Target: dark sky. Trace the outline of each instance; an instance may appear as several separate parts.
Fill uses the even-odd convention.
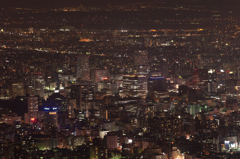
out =
[[[149,2],[164,1],[167,3],[171,3],[174,5],[183,3],[186,4],[194,4],[192,5],[198,4],[210,6],[225,6],[231,9],[231,7],[236,8],[236,7],[240,8],[240,0],[0,0],[0,7],[36,7],[40,8],[45,7],[55,8],[64,7],[72,7],[81,5],[100,6],[111,4],[112,5],[141,2]]]
[[[135,2],[142,2],[145,0],[84,0],[86,1],[80,0],[0,0],[0,3],[2,7],[41,7],[56,7],[73,6],[86,5],[97,6],[101,5],[106,5],[110,4],[113,5]]]

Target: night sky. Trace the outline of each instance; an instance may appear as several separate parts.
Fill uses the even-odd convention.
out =
[[[98,6],[111,5],[117,5],[131,3],[153,2],[161,2],[168,3],[174,5],[178,4],[197,5],[204,5],[211,6],[216,7],[214,6],[223,7],[227,7],[228,9],[232,9],[239,8],[240,6],[240,1],[236,0],[185,0],[84,0],[35,0],[0,0],[0,3],[2,7],[47,7],[55,8],[60,7],[72,7],[82,5]]]
[[[71,7],[81,5],[88,5],[92,6],[107,5],[109,4],[114,5],[128,3],[140,2],[144,2],[144,0],[85,0],[87,1],[79,0],[1,0],[2,4],[1,5],[5,7],[64,7],[66,6]]]

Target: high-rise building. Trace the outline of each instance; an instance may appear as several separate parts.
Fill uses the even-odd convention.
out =
[[[118,148],[118,136],[116,135],[107,135],[106,137],[105,135],[106,145],[107,149],[109,150],[113,150]]]
[[[58,107],[52,106],[50,107],[44,107],[45,115],[44,122],[46,123],[44,123],[46,131],[52,131],[50,130],[51,128],[52,127],[58,127],[58,115],[57,110],[58,112]]]
[[[123,143],[122,146],[122,152],[123,156],[132,155],[133,151],[133,144],[132,139],[129,139]]]
[[[208,85],[208,92],[210,93],[215,92],[216,94],[217,90],[217,83],[215,82],[210,82],[209,80]]]
[[[124,75],[123,78],[123,96],[126,97],[138,97],[145,98],[147,94],[147,79],[146,75]]]
[[[27,89],[27,94],[32,95],[40,95],[38,96],[42,97],[44,96],[45,82],[44,76],[45,76],[43,72],[38,69],[34,66],[30,66],[30,70],[28,78]],[[50,79],[52,75],[52,72],[49,72],[52,69],[48,69],[48,70],[49,74],[46,74],[46,79]]]
[[[230,79],[232,80],[227,80],[226,83],[226,90],[227,98],[230,99],[235,99],[239,101],[240,99],[240,80],[234,80]]]
[[[148,51],[146,50],[135,50],[134,53],[134,65],[148,65]]]
[[[148,63],[148,51],[146,50],[135,50],[134,53],[133,57],[134,61],[134,74],[148,74],[150,71],[150,67]]]
[[[34,86],[35,82],[35,77],[36,79],[35,72],[35,66],[30,66],[29,70],[30,68],[30,70],[28,78],[28,86],[27,93],[31,95],[35,95],[35,84]]]
[[[28,115],[30,122],[34,120],[38,119],[38,97],[31,95],[32,96],[28,97]]]
[[[35,86],[34,90],[35,88],[35,95],[38,95],[40,97],[44,97],[45,82],[44,79],[40,78],[37,78],[35,81],[34,88]]]
[[[105,80],[110,80],[110,75],[109,70],[105,69],[103,70],[91,70],[91,80],[97,83]]]
[[[208,81],[208,70],[204,69],[197,69],[199,70],[195,70],[193,73],[193,82],[198,83],[203,83]]]
[[[168,62],[164,59],[159,58],[155,57],[152,59],[151,66],[151,75],[154,76],[154,74],[159,76],[162,76],[166,78],[169,77],[169,73]],[[176,76],[179,77],[176,75],[178,70],[177,69],[177,63],[174,63],[173,68],[172,66],[172,71],[175,77]]]
[[[22,81],[12,81],[10,85],[9,94],[10,92],[10,99],[13,99],[17,97],[18,96],[23,96],[25,95],[24,91],[25,93],[24,89],[24,85]]]
[[[67,109],[68,109],[69,118],[71,118],[75,117],[74,113],[74,109],[76,109],[76,99],[70,99],[68,105]]]
[[[218,85],[225,85],[226,83],[227,76],[224,70],[217,70],[216,73],[216,80]]]
[[[80,108],[80,110],[86,109],[87,104],[89,100],[93,100],[94,94],[94,90],[95,86],[93,82],[84,81],[80,81],[80,84],[78,85],[73,85],[71,86],[71,90],[70,95],[72,99],[76,99],[77,101],[78,108]]]
[[[162,90],[166,90],[167,88],[166,80],[165,78],[160,76],[161,77],[158,77],[152,76],[148,78],[148,92]]]
[[[161,73],[161,77],[162,76],[166,78],[169,77],[169,72],[168,63],[164,61],[159,64],[160,69],[159,67]]]
[[[150,97],[154,99],[155,101],[159,102],[160,100],[160,99],[169,97],[169,95],[167,89],[166,79],[163,77],[152,76],[148,78],[148,97]]]
[[[87,56],[80,56],[78,57],[77,72],[77,77],[83,79],[81,80],[85,80],[89,81],[90,79],[90,72],[89,61],[89,57]]]

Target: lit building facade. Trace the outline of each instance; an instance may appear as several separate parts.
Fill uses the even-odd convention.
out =
[[[148,78],[148,96],[152,98],[157,102],[161,101],[160,100],[160,99],[169,97],[169,94],[167,90],[166,79],[164,77],[158,76],[154,77],[156,76],[152,76]]]
[[[91,81],[93,81],[97,83],[105,80],[110,80],[110,75],[109,70],[105,69],[101,70],[91,70]]]
[[[81,56],[79,57],[78,58],[77,74],[77,77],[83,79],[81,80],[85,80],[89,81],[90,79],[90,72],[89,61],[89,57],[87,56]]]
[[[137,97],[146,98],[147,92],[147,76],[145,75],[124,75],[123,78],[123,96],[126,97]]]
[[[118,148],[118,136],[116,135],[107,135],[106,137],[105,135],[106,145],[107,149],[109,150],[113,150]]]
[[[25,95],[24,91],[25,93],[24,89],[24,85],[22,81],[15,81],[17,82],[12,82],[10,85],[9,94],[10,92],[10,99],[13,99],[17,97],[18,96],[23,96]]]
[[[58,127],[58,115],[57,110],[58,112],[58,107],[44,107],[45,114],[44,123],[46,131],[51,131],[51,128],[54,127]]]
[[[226,90],[227,98],[230,99],[235,99],[239,101],[240,99],[240,80],[234,80],[230,79],[232,80],[227,80],[226,83]]]
[[[28,97],[28,115],[30,122],[32,119],[32,121],[36,119],[38,119],[38,97],[36,97],[32,95],[33,96]]]
[[[78,108],[76,107],[77,103],[76,105],[76,99],[70,99],[68,105],[67,109],[68,109],[69,118],[74,118],[75,117],[74,110],[74,109]]]
[[[139,74],[143,75],[145,74],[147,75],[150,71],[150,67],[148,63],[148,51],[146,50],[136,50],[135,49],[133,58],[134,60],[134,74]]]

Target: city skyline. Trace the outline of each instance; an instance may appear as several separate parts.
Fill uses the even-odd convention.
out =
[[[141,0],[119,1],[102,0],[78,1],[74,0],[68,1],[44,0],[28,1],[3,0],[0,12],[0,159],[109,159],[234,159],[238,159],[240,152],[240,46],[240,2],[236,1],[198,0],[153,0],[149,1]]]

